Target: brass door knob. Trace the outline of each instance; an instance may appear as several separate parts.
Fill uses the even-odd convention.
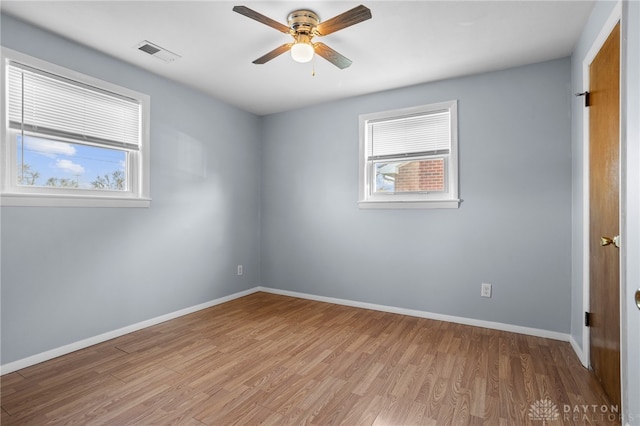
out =
[[[640,289],[637,289],[635,293],[635,301],[636,305],[640,310]]]
[[[616,246],[615,247],[619,248],[620,246],[620,236],[618,235],[612,238],[606,237],[600,237],[600,242],[601,246],[607,246],[612,244]]]

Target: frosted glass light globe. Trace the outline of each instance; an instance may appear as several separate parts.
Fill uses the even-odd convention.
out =
[[[314,49],[312,45],[308,43],[295,43],[291,48],[291,56],[294,61],[301,63],[305,63],[310,61],[313,57],[314,53]]]

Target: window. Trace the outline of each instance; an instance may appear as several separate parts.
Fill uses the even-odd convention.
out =
[[[457,135],[457,100],[441,103],[370,114],[361,115],[359,120],[360,128],[360,204],[360,208],[457,208],[460,202],[458,198]]]
[[[36,206],[64,206],[147,207],[149,203],[149,97],[145,95],[3,48],[2,53],[2,99],[4,103],[2,150],[1,199],[2,205]]]

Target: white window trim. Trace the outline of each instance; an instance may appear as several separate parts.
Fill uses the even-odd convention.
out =
[[[150,130],[150,96],[53,64],[1,46],[0,54],[1,62],[1,77],[2,121],[0,150],[2,171],[0,175],[0,206],[55,207],[150,207],[150,154],[149,150]],[[129,165],[128,175],[135,174],[136,186],[129,191],[98,191],[66,190],[58,188],[27,188],[13,184],[17,171],[15,147],[11,142],[7,116],[8,112],[7,79],[6,65],[8,61],[14,61],[80,82],[92,86],[138,100],[141,105],[141,138],[139,151],[135,154],[140,158],[135,164]]]
[[[359,157],[359,199],[358,204],[361,209],[420,209],[443,208],[458,208],[461,201],[458,197],[458,136],[457,113],[457,100],[374,113],[359,115],[359,138],[360,142]],[[418,194],[393,194],[385,195],[383,199],[371,195],[370,187],[373,177],[368,178],[367,153],[368,142],[366,132],[367,121],[430,112],[441,111],[449,108],[450,113],[451,133],[451,143],[446,180],[448,187],[447,192],[441,197],[437,194],[422,195]]]

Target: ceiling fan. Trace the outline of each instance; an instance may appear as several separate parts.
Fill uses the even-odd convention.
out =
[[[351,65],[352,61],[321,42],[312,42],[313,37],[321,37],[369,19],[372,17],[370,9],[362,5],[360,5],[321,23],[317,13],[305,9],[292,11],[287,18],[288,27],[245,6],[233,6],[233,11],[269,26],[279,31],[290,35],[294,38],[294,42],[284,44],[253,61],[254,64],[263,64],[290,50],[292,58],[298,62],[309,62],[316,53],[339,68],[344,69]]]

